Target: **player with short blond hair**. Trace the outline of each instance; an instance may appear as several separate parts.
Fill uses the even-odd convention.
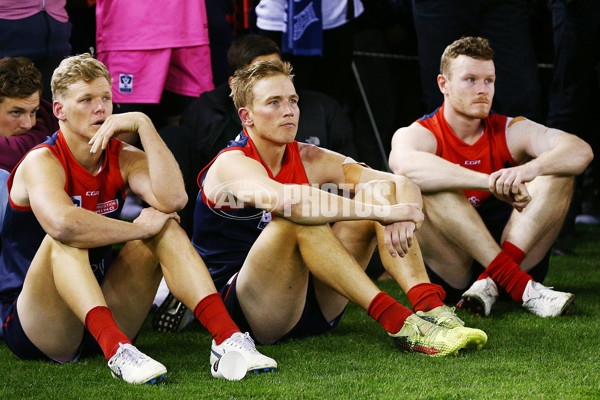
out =
[[[74,361],[99,347],[106,358],[113,376],[130,383],[155,383],[167,375],[165,366],[142,353],[132,343],[149,311],[158,285],[163,275],[174,294],[181,299],[213,336],[213,347],[242,353],[248,370],[270,370],[276,368],[277,362],[257,352],[249,336],[242,334],[229,316],[204,264],[178,223],[177,211],[185,205],[187,199],[178,165],[146,115],[139,113],[112,114],[111,78],[105,66],[87,54],[64,59],[53,75],[53,110],[59,120],[60,130],[27,154],[11,173],[8,182],[10,201],[3,227],[2,243],[4,250],[0,257],[0,314],[5,342],[15,355],[23,359],[48,359],[60,362]],[[128,188],[150,205],[132,222],[118,220]],[[144,152],[114,138],[123,132],[138,132],[144,148]],[[125,243],[122,249],[114,256],[112,245]]]
[[[249,68],[237,70],[230,85],[244,130],[197,177],[201,190],[196,201],[193,244],[206,262],[213,279],[236,323],[248,330],[258,342],[267,344],[325,332],[338,324],[349,300],[358,304],[392,336],[400,349],[435,356],[454,354],[468,345],[482,347],[488,338],[483,331],[463,327],[464,323],[443,303],[443,290],[428,281],[414,233],[422,222],[421,197],[418,188],[406,178],[369,169],[338,153],[295,141],[299,116],[298,95],[295,90],[289,65],[278,59],[255,61]],[[377,287],[363,272],[377,245],[386,268],[408,294],[416,315]],[[338,195],[338,188],[353,194],[354,198]]]

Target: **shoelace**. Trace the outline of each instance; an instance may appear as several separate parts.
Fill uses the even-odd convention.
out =
[[[442,327],[428,322],[418,324],[416,323],[412,325],[416,333],[424,339],[428,343],[434,342],[438,335],[445,331],[446,329]]]
[[[252,354],[259,354],[255,347],[254,341],[251,337],[248,332],[244,333],[236,333],[230,337],[230,341],[231,345],[246,351]]]
[[[440,351],[444,349],[447,345],[442,341],[437,341],[438,337],[446,330],[440,326],[431,323],[432,326],[422,333],[420,338],[414,344],[415,347],[419,347],[433,349]]]
[[[459,324],[464,326],[464,322],[458,317],[455,315],[454,310],[455,312],[455,307],[451,308],[448,307],[444,308],[441,314],[437,316],[437,321],[438,319],[439,324],[443,324],[446,322],[452,322],[457,321]]]
[[[134,347],[130,345],[126,344],[127,345],[122,345],[120,349],[119,348],[120,355],[118,358],[121,362],[123,364],[127,363],[133,365],[140,366],[148,362],[149,362],[149,358],[142,353]]]

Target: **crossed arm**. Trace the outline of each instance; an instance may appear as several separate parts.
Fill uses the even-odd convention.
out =
[[[231,195],[244,201],[247,205],[264,209],[284,218],[300,224],[317,225],[342,221],[373,220],[387,226],[391,254],[404,256],[409,249],[413,233],[423,220],[421,200],[418,188],[403,178],[361,167],[356,182],[347,181],[343,165],[344,157],[336,153],[310,146],[308,155],[302,148],[303,160],[311,185],[281,184],[270,178],[264,167],[258,162],[247,157],[241,151],[230,151],[221,155],[208,171],[203,186],[204,194],[212,201],[216,203],[221,195]],[[330,183],[337,187],[346,188],[352,191],[355,183],[363,184],[372,180],[377,180],[398,183],[393,185],[397,199],[408,199],[406,203],[394,204],[378,204],[362,203],[330,191],[320,190],[321,184]]]
[[[186,198],[185,191],[178,193],[183,184],[178,167],[174,167],[168,157],[172,158],[164,143],[158,142],[152,136],[155,131],[145,131],[149,127],[140,128],[140,136],[148,151],[144,153],[125,144],[119,159],[124,181],[129,183],[133,190],[152,206],[144,210],[140,216],[132,223],[109,218],[75,206],[64,190],[66,179],[63,167],[48,149],[42,148],[31,151],[16,171],[10,198],[18,205],[31,207],[45,232],[55,239],[73,247],[90,248],[151,237],[157,234],[169,218],[178,219],[177,214],[174,213]],[[96,150],[105,148],[110,137],[118,132],[123,123],[136,116],[121,114],[114,125],[103,126],[90,142],[96,145]]]
[[[593,157],[590,146],[579,138],[559,130],[547,128],[524,118],[520,117],[512,120],[507,129],[507,144],[513,157],[520,165],[499,170],[489,175],[471,170],[449,162],[435,155],[437,147],[436,139],[431,132],[417,123],[397,131],[392,139],[392,149],[389,161],[393,172],[407,177],[415,182],[424,193],[470,189],[490,191],[496,197],[511,204],[518,210],[522,210],[531,200],[525,184],[540,175],[576,175],[584,170]]]
[[[405,176],[417,184],[423,193],[453,190],[471,189],[476,190],[487,190],[489,177],[485,174],[462,167],[436,156],[437,142],[434,135],[428,130],[417,123],[413,123],[411,126],[399,129],[394,135],[392,141],[392,148],[389,158],[390,167],[395,174]]]
[[[576,136],[557,129],[549,128],[521,117],[517,117],[511,121],[507,129],[507,144],[515,159],[520,165],[499,170],[490,175],[489,185],[490,191],[506,196],[522,183],[530,182],[538,176],[547,175],[572,176],[582,173],[592,160],[593,154],[591,147],[584,141]]]

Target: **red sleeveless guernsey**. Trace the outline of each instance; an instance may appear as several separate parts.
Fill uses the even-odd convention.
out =
[[[516,165],[508,148],[506,140],[506,129],[511,119],[502,115],[491,113],[483,121],[484,125],[481,137],[472,146],[466,143],[456,136],[444,117],[444,105],[443,105],[431,114],[427,115],[416,121],[435,135],[437,143],[436,155],[460,166],[479,172],[490,174],[500,169]],[[478,190],[463,190],[467,198],[475,208],[491,196],[490,192]]]

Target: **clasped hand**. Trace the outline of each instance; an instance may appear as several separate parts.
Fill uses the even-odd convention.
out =
[[[173,219],[179,223],[181,219],[177,213],[164,213],[152,207],[148,207],[143,209],[139,216],[132,223],[143,226],[147,234],[146,237],[150,237],[154,236],[160,232],[165,224],[169,219]]]
[[[391,216],[391,218],[396,218],[396,221],[387,223],[383,222],[385,226],[384,231],[384,239],[386,246],[392,257],[405,257],[408,253],[413,241],[414,234],[421,225],[424,219],[424,215],[419,206],[415,204],[400,204],[390,207],[392,215],[398,211],[400,215],[395,217]]]
[[[489,190],[495,197],[512,205],[517,211],[521,212],[531,201],[531,197],[527,189],[526,183],[534,179],[536,175],[525,165],[515,167],[502,169],[491,174],[489,178]]]

